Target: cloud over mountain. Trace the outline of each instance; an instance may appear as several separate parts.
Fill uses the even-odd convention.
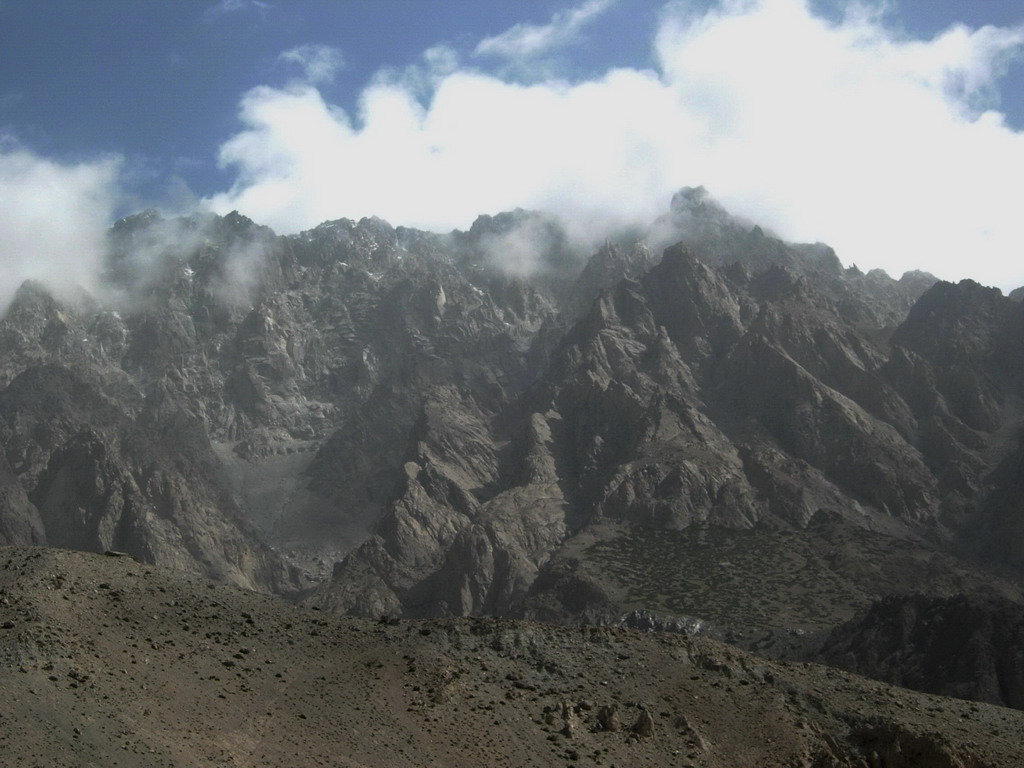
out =
[[[790,239],[828,241],[845,261],[895,272],[922,266],[949,280],[967,276],[1008,288],[1024,281],[1017,235],[1017,202],[1024,191],[1024,135],[1007,126],[994,101],[995,85],[1024,43],[1024,28],[952,28],[930,40],[914,40],[891,28],[883,13],[859,5],[838,22],[820,18],[804,0],[724,2],[702,15],[683,4],[665,6],[654,38],[655,70],[615,68],[589,80],[517,80],[456,61],[438,69],[435,56],[401,75],[383,73],[366,87],[352,114],[331,103],[312,85],[260,86],[244,94],[239,115],[244,128],[221,146],[220,163],[237,174],[232,187],[206,201],[218,212],[235,208],[282,231],[295,231],[338,216],[378,215],[397,223],[436,229],[467,226],[478,213],[521,206],[552,210],[597,237],[623,222],[648,219],[662,211],[672,191],[686,184],[703,184],[730,209],[758,220]],[[550,27],[516,27],[488,41],[540,39],[577,28],[606,5],[592,2],[555,17]]]
[[[591,0],[554,14],[547,25],[519,25],[480,41],[436,41],[412,67],[377,71],[349,110],[333,102],[331,79],[345,63],[338,49],[322,44],[295,45],[269,59],[268,77],[287,65],[303,75],[280,86],[259,85],[240,96],[238,130],[221,144],[218,157],[230,180],[197,204],[222,213],[235,209],[286,234],[332,219],[376,215],[395,223],[435,230],[468,227],[478,215],[521,207],[546,210],[565,219],[575,240],[587,246],[626,224],[651,222],[681,186],[703,185],[729,210],[765,225],[786,239],[828,242],[846,264],[884,268],[894,274],[920,267],[948,280],[970,277],[1008,290],[1024,283],[1017,210],[1024,195],[1024,133],[1007,124],[998,104],[998,87],[1011,62],[1024,51],[1024,27],[952,27],[930,39],[911,39],[884,12],[885,4],[856,4],[839,20],[817,16],[808,0],[723,0],[704,12],[687,2],[664,5],[650,39],[652,68],[621,67],[573,78],[555,76],[581,39],[598,39],[620,8],[609,0]],[[26,278],[46,279],[57,288],[94,282],[106,228],[125,201],[121,163],[115,156],[59,161],[9,139],[0,141],[0,307]],[[270,11],[264,2],[233,0],[208,6],[211,11]]]
[[[44,280],[54,289],[67,291],[82,286],[89,287],[99,270],[99,261],[105,246],[104,238],[119,196],[118,185],[119,159],[111,157],[71,164],[46,159],[11,141],[0,142],[0,250],[0,310],[5,309],[18,286],[26,279]]]

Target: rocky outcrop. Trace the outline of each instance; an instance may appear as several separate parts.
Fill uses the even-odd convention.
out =
[[[203,427],[179,412],[162,413],[148,402],[136,420],[131,419],[93,385],[66,367],[33,367],[17,377],[0,395],[0,427],[15,468],[5,477],[10,503],[4,510],[5,527],[29,538],[26,542],[93,551],[118,550],[177,569],[263,591],[289,592],[299,585],[270,550],[247,531],[231,499],[220,488],[214,475],[213,457]]]
[[[566,512],[555,466],[548,452],[553,427],[541,416],[534,415],[530,432],[531,447],[517,464],[517,472],[527,483],[505,491],[497,490],[499,461],[492,449],[494,439],[479,413],[463,402],[461,410],[442,406],[457,394],[451,390],[433,397],[424,408],[413,453],[404,466],[405,483],[369,541],[336,567],[331,584],[351,585],[351,589],[324,589],[316,599],[319,606],[342,612],[377,614],[398,613],[417,616],[507,613],[531,586],[541,565],[564,537]],[[362,589],[368,580],[371,590]]]
[[[826,663],[893,684],[921,691],[1022,709],[1024,703],[1024,606],[1004,599],[957,596],[946,598],[932,598],[916,595],[889,597],[873,605],[866,613],[834,630],[815,657]]]
[[[2,450],[0,450],[0,545],[39,545],[46,541],[45,529],[38,509],[31,503]]]

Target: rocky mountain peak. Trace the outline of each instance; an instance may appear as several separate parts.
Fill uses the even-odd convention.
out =
[[[1022,391],[1019,304],[975,285],[947,286],[920,272],[901,277],[843,269],[828,246],[788,244],[760,227],[732,217],[702,189],[677,194],[669,212],[649,231],[620,234],[582,255],[555,218],[522,210],[480,217],[467,232],[428,234],[375,219],[339,219],[284,238],[238,214],[164,219],[150,211],[121,221],[111,230],[110,295],[71,307],[27,285],[0,326],[5,387],[0,396],[3,498],[10,499],[7,539],[126,549],[139,557],[261,590],[306,590],[310,601],[333,611],[419,616],[493,613],[612,624],[632,610],[710,618],[725,626],[829,628],[898,583],[926,585],[919,558],[966,590],[986,580],[985,556],[1015,568],[1019,560],[985,531],[1015,542],[1021,491],[1010,479],[1019,458],[1017,399]],[[794,560],[797,551],[817,582],[803,609],[782,606],[779,625],[755,606],[761,572],[775,572],[781,595]],[[727,611],[712,596],[691,606],[687,594],[706,594],[688,563],[699,563],[737,600]],[[738,558],[730,547],[775,553]]]

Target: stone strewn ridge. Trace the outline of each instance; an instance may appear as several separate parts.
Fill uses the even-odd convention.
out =
[[[242,766],[341,764],[365,766],[564,766],[568,764],[787,768],[794,765],[905,768],[1017,768],[1024,739],[1024,715],[1013,710],[915,693],[816,665],[788,665],[766,661],[708,639],[605,628],[561,628],[497,619],[382,621],[331,616],[120,558],[43,549],[0,548],[0,745],[6,762],[19,765]]]

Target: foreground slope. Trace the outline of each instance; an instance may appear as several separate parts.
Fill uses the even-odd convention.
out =
[[[706,639],[598,628],[557,628],[526,622],[462,619],[390,622],[335,617],[116,557],[34,548],[5,548],[0,550],[0,745],[5,762],[24,766],[405,766],[552,765],[829,766],[943,768],[1019,766],[1024,742],[1024,713],[910,692],[814,665],[771,663]]]

